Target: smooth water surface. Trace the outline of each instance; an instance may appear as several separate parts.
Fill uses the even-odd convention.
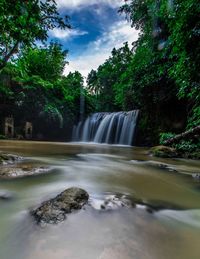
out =
[[[156,159],[148,155],[148,149],[120,146],[72,143],[29,142],[23,141],[0,141],[0,150],[15,154],[22,155],[27,158],[16,166],[26,165],[41,166],[48,166],[51,170],[48,174],[9,180],[0,179],[0,190],[6,190],[13,193],[14,197],[11,201],[0,200],[0,259],[141,259],[200,259],[199,241],[200,237],[200,183],[192,178],[192,173],[200,173],[200,162],[189,160]],[[29,209],[54,196],[65,189],[74,186],[81,187],[90,194],[90,203],[96,203],[108,195],[117,193],[127,194],[141,198],[145,201],[176,205],[185,210],[163,210],[153,213],[148,213],[142,205],[135,208],[122,208],[108,211],[96,210],[89,206],[82,210],[68,215],[66,221],[55,226],[51,225],[44,228],[37,226],[29,214]],[[168,164],[168,169],[159,167],[160,162]]]

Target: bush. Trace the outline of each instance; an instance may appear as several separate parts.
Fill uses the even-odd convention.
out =
[[[187,153],[193,152],[199,150],[200,150],[200,141],[196,143],[195,143],[191,140],[181,140],[183,141],[179,141],[181,142],[177,144],[176,143],[175,148],[178,150],[182,152],[189,152]]]
[[[166,140],[167,140],[175,136],[175,134],[170,132],[166,133],[160,133],[160,136],[159,141],[161,145],[164,145]]]

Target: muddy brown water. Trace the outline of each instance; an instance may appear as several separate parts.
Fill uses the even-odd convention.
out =
[[[0,259],[141,259],[200,259],[200,183],[192,177],[192,173],[200,173],[200,161],[177,159],[157,159],[148,155],[148,149],[133,147],[75,143],[63,143],[16,141],[0,141],[0,150],[10,153],[25,156],[26,159],[18,163],[18,167],[30,165],[34,167],[43,166],[50,168],[51,173],[16,179],[0,179],[0,190],[5,190],[13,193],[13,199],[8,201],[0,200]],[[29,209],[54,196],[65,189],[72,186],[80,187],[89,192],[92,204],[98,204],[99,200],[108,195],[117,193],[135,196],[147,201],[176,205],[185,210],[176,210],[166,209],[153,213],[148,213],[142,205],[135,208],[122,208],[105,211],[95,209],[91,207],[87,207],[83,210],[68,215],[66,221],[55,226],[51,225],[44,228],[37,227],[29,214]],[[160,162],[167,164],[168,168],[159,167]]]

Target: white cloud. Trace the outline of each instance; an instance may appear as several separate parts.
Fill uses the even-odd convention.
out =
[[[92,52],[85,55],[81,56],[74,60],[69,60],[69,65],[66,65],[64,72],[65,76],[66,75],[70,72],[73,72],[78,71],[85,77],[87,77],[88,73],[93,69],[97,69],[100,64],[104,64],[103,63],[108,57],[108,53],[92,53]]]
[[[101,65],[110,55],[113,48],[118,48],[122,46],[124,42],[129,42],[129,44],[137,40],[138,36],[138,31],[130,27],[130,24],[124,21],[120,21],[115,23],[110,27],[108,31],[103,33],[103,35],[95,41],[91,42],[88,46],[86,50],[83,55],[79,56],[78,58],[69,60],[69,64],[65,68],[64,74],[68,74],[70,72],[79,71],[82,75],[86,77],[91,70],[92,69],[97,69],[99,65]]]
[[[55,28],[50,32],[50,36],[53,37],[61,39],[66,39],[77,36],[82,36],[88,34],[88,32],[75,29],[67,30],[63,30],[56,28]]]
[[[121,6],[124,2],[124,0],[91,0],[56,0],[57,3],[59,8],[80,8],[85,6],[89,6],[97,4],[105,4],[110,6],[114,8],[117,7]]]

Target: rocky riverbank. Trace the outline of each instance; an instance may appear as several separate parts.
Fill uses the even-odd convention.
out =
[[[51,170],[47,167],[41,167],[23,166],[18,166],[20,165],[12,167],[10,166],[5,166],[0,168],[0,178],[9,179],[25,177],[29,176],[33,176],[35,175],[48,173]]]
[[[149,154],[155,156],[155,157],[164,158],[177,158],[194,159],[196,160],[200,159],[200,151],[190,152],[191,151],[185,152],[178,150],[174,149],[176,148],[161,145],[159,146],[155,146],[150,149]]]
[[[5,165],[7,165],[15,163],[22,160],[23,158],[20,156],[15,155],[11,154],[7,154],[7,153],[0,152],[0,166]]]
[[[10,179],[22,177],[31,176],[35,175],[42,174],[49,172],[51,170],[47,167],[42,166],[36,167],[29,165],[23,164],[24,160],[27,160],[23,157],[19,156],[16,155],[3,153],[1,151],[0,156],[0,179]]]

